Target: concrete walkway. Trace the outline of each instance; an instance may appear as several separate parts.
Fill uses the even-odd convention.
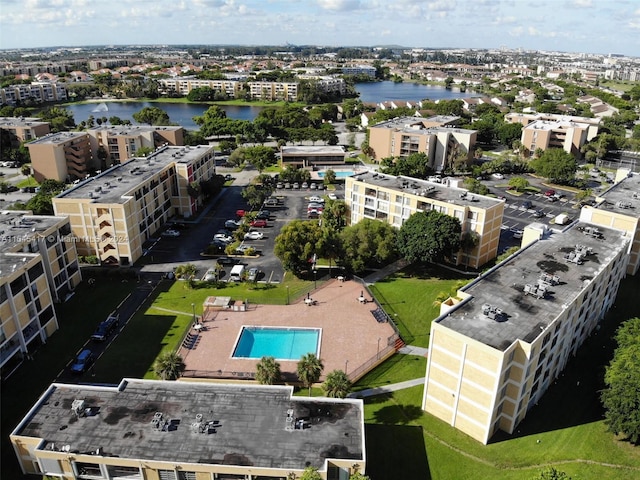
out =
[[[365,398],[378,395],[389,393],[395,391],[412,387],[424,384],[425,380],[424,378],[420,378],[406,381],[379,387],[373,388],[351,393],[348,396],[348,398]]]
[[[399,349],[397,353],[426,357],[428,354],[429,350],[426,348],[409,345],[405,345],[405,346]]]

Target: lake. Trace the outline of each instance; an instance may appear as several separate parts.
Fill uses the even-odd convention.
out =
[[[102,103],[93,103],[73,104],[65,107],[73,114],[76,124],[87,120],[91,114],[95,118],[116,116],[124,120],[130,120],[133,124],[137,124],[133,119],[132,115],[146,107],[156,106],[166,111],[169,116],[171,122],[190,130],[195,130],[199,129],[192,117],[202,115],[211,105],[192,103],[174,103],[123,101],[110,101]],[[464,98],[474,96],[468,92],[463,93],[456,89],[447,90],[443,86],[431,85],[421,85],[413,83],[397,83],[387,81],[383,82],[363,83],[356,84],[356,89],[360,94],[360,98],[363,102],[374,103],[390,100],[408,100],[417,101],[427,98],[431,100]],[[245,105],[220,105],[226,113],[228,118],[243,120],[253,120],[264,107]]]

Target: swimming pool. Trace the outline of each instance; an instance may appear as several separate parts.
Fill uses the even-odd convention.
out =
[[[243,326],[241,331],[232,356],[234,358],[250,358],[259,359],[265,356],[271,356],[278,360],[298,360],[307,353],[319,354],[320,329],[314,328],[257,327],[253,326]]]
[[[352,176],[356,174],[356,172],[349,170],[342,170],[338,171],[334,171],[336,178],[344,178]],[[324,178],[325,174],[325,171],[320,171],[316,172],[319,178]]]

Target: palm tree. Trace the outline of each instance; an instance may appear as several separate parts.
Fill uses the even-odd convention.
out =
[[[345,398],[349,393],[351,389],[351,383],[346,373],[341,370],[334,370],[327,375],[325,381],[321,386],[327,397],[336,398]]]
[[[188,264],[179,265],[176,269],[174,273],[175,273],[176,278],[181,278],[187,280],[191,279],[196,275],[197,271],[197,267],[193,264],[188,263]]]
[[[311,394],[311,386],[318,381],[322,373],[323,365],[320,359],[313,353],[310,353],[303,355],[297,365],[297,373],[298,377],[305,387],[306,386],[309,390],[309,397]]]
[[[156,360],[153,365],[153,371],[163,379],[161,380],[174,380],[178,378],[185,369],[186,366],[183,361],[182,357],[175,352],[169,351],[161,354]]]
[[[272,385],[280,381],[281,374],[280,365],[279,363],[275,361],[274,357],[268,356],[263,356],[256,366],[256,380],[261,384]]]

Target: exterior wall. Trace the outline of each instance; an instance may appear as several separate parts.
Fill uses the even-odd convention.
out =
[[[594,330],[614,303],[619,284],[625,273],[627,255],[623,250],[598,275],[589,282],[572,302],[560,311],[557,318],[530,343],[518,340],[502,352],[439,324],[439,320],[459,304],[444,310],[441,317],[432,323],[429,349],[430,353],[426,372],[423,409],[485,444],[499,429],[511,434],[566,366],[568,360]],[[468,298],[463,289],[457,296],[464,299]],[[482,277],[474,282],[482,282]]]
[[[447,215],[457,218],[461,223],[463,232],[475,232],[478,238],[478,243],[473,250],[466,252],[460,251],[452,260],[455,264],[478,268],[496,257],[498,248],[504,206],[502,202],[486,209],[473,206],[459,205],[407,192],[401,192],[393,189],[356,181],[352,178],[347,178],[345,184],[345,199],[351,211],[351,224],[355,224],[364,218],[376,219],[390,224],[397,228],[401,227],[405,220],[418,211],[436,210]]]
[[[48,142],[44,140],[27,144],[32,162],[35,179],[40,182],[46,179],[53,179],[59,181],[66,181],[68,177],[73,178],[84,178],[92,161],[91,149],[88,135],[84,134],[65,140]]]
[[[544,150],[551,148],[561,148],[567,152],[577,156],[581,155],[580,149],[587,141],[588,125],[578,125],[569,127],[562,123],[557,123],[557,125],[541,125],[537,122],[535,122],[522,129],[521,140],[522,144],[528,149],[532,156],[537,148]]]
[[[19,122],[17,118],[0,118],[0,128],[7,130],[14,135],[15,135],[19,143],[26,142],[46,135],[50,133],[50,127],[49,123],[43,122],[39,119],[33,118],[34,119],[25,118],[23,122]],[[1,120],[7,120],[6,124]]]

